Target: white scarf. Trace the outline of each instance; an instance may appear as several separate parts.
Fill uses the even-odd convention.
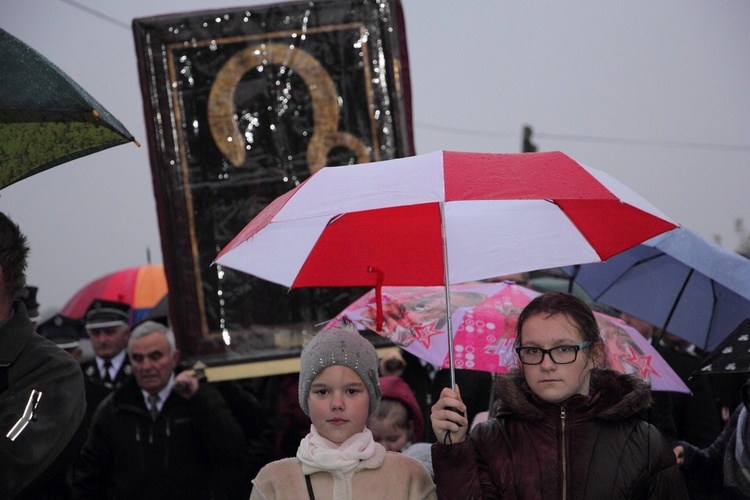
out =
[[[313,424],[310,432],[301,441],[296,457],[301,462],[303,473],[307,475],[325,470],[334,476],[334,499],[345,499],[352,498],[351,481],[353,474],[362,461],[373,457],[381,446],[374,442],[371,431],[366,428],[360,433],[355,434],[339,445],[321,436]]]

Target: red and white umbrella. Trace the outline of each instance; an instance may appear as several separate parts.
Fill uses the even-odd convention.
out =
[[[647,201],[609,175],[583,165],[560,152],[509,154],[490,154],[440,151],[423,155],[365,164],[323,168],[297,187],[276,199],[255,217],[216,257],[215,263],[293,288],[316,286],[446,285],[534,270],[603,260],[676,226]]]

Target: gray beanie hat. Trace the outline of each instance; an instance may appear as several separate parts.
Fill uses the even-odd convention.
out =
[[[363,381],[369,395],[369,415],[373,414],[377,408],[382,394],[379,382],[378,368],[379,364],[377,352],[372,344],[360,334],[352,324],[334,327],[318,333],[307,345],[302,351],[299,382],[299,403],[303,411],[309,416],[308,396],[313,381],[325,368],[335,365],[342,365],[353,369]]]

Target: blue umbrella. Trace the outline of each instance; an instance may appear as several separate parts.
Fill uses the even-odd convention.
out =
[[[750,260],[705,239],[682,226],[644,242],[603,262],[563,268],[573,283],[577,283],[597,302],[613,307],[650,323],[708,350],[713,349],[745,319],[750,317]]]

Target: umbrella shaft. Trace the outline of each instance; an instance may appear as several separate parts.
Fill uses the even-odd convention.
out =
[[[452,312],[450,300],[450,282],[448,260],[447,240],[444,209],[444,203],[440,202],[439,206],[440,208],[441,228],[443,248],[444,270],[444,279],[446,302],[446,323],[448,339],[449,364],[451,389],[455,391],[455,370],[454,349],[452,321]]]

